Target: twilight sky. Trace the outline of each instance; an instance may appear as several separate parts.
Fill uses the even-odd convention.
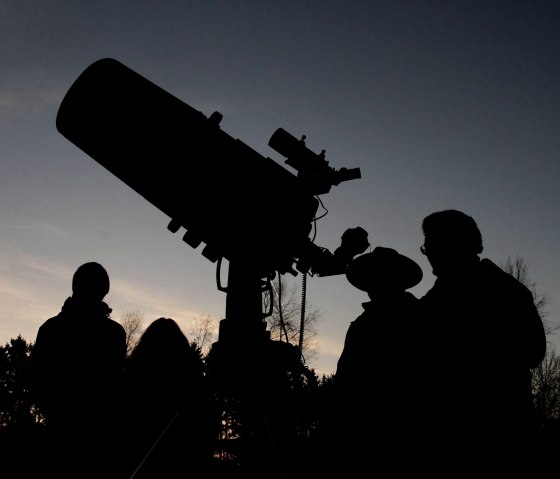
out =
[[[368,231],[371,245],[391,247],[417,261],[425,273],[422,282],[410,291],[420,297],[435,281],[426,258],[420,254],[422,218],[431,212],[450,208],[459,209],[474,217],[483,233],[484,255],[499,264],[510,258],[522,257],[539,292],[549,297],[547,321],[560,323],[560,2],[552,1],[258,1],[16,1],[0,1],[0,344],[19,334],[32,341],[42,321],[56,314],[71,291],[71,277],[78,265],[96,260],[106,266],[113,284],[107,299],[117,320],[126,312],[141,310],[147,322],[160,316],[174,317],[186,333],[196,318],[210,316],[217,321],[224,317],[226,295],[216,288],[216,265],[167,230],[169,218],[56,131],[55,120],[60,102],[78,75],[95,60],[113,57],[207,116],[216,110],[223,114],[222,130],[295,173],[267,143],[279,126],[298,137],[306,135],[306,145],[316,153],[326,149],[326,159],[333,168],[361,168],[361,179],[341,183],[320,197],[329,213],[317,223],[316,244],[333,251],[345,229],[360,226]],[[334,373],[348,324],[362,312],[361,303],[369,299],[340,276],[307,278],[308,306],[321,310],[318,333],[319,358],[310,365],[320,373]],[[283,278],[299,286],[302,275]],[[290,195],[289,191],[273,191],[270,195]],[[548,338],[560,348],[559,336]]]

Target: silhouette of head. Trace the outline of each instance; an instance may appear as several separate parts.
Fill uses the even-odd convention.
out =
[[[166,368],[176,367],[181,368],[186,366],[197,368],[201,367],[199,359],[196,352],[191,346],[190,342],[176,321],[171,318],[161,317],[156,319],[145,329],[132,353],[131,358],[139,364],[149,364],[150,368],[157,368],[164,364]],[[161,371],[161,374],[172,373],[171,369],[167,371]]]
[[[478,262],[478,256],[483,250],[482,237],[479,229],[474,219],[460,211],[451,209],[435,212],[425,217],[422,223],[422,229],[424,236],[424,243],[420,250],[426,255],[432,267],[433,272],[437,277],[459,274],[466,267]]]
[[[72,282],[72,291],[74,297],[93,301],[101,301],[109,291],[110,283],[108,274],[104,267],[98,263],[94,262],[88,262],[80,266],[74,274]]]
[[[365,291],[372,297],[381,294],[401,292],[417,285],[423,277],[423,273],[419,265],[409,258],[390,248],[382,247],[376,247],[372,252],[356,257],[349,265],[346,272],[346,276],[349,282],[358,289]]]
[[[142,335],[140,342],[143,348],[158,349],[156,348],[175,349],[179,349],[189,347],[189,343],[188,339],[181,329],[176,321],[171,318],[161,317],[153,321],[146,329]]]

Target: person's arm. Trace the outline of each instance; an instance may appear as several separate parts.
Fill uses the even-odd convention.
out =
[[[524,296],[526,306],[523,312],[525,319],[525,329],[526,339],[528,346],[526,352],[526,359],[528,367],[532,369],[538,366],[545,357],[546,351],[546,335],[543,322],[534,303],[532,293],[527,289]]]
[[[356,341],[359,337],[359,333],[357,330],[356,322],[354,321],[350,323],[350,324],[346,334],[343,349],[337,363],[335,378],[336,383],[340,385],[346,382],[349,376],[355,372],[357,347]]]

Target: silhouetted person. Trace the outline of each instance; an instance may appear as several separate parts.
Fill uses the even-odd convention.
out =
[[[487,258],[479,259],[483,249],[481,233],[473,218],[457,210],[445,210],[429,214],[422,222],[424,243],[421,249],[428,259],[437,280],[421,301],[424,317],[423,341],[426,347],[426,383],[431,391],[431,399],[426,412],[428,433],[425,444],[429,444],[433,455],[431,459],[442,468],[469,467],[473,471],[480,467],[519,471],[529,457],[530,449],[532,401],[530,383],[531,369],[539,365],[545,356],[546,342],[543,324],[534,303],[530,290]]]
[[[204,375],[202,359],[174,319],[161,317],[153,321],[145,330],[128,359],[126,368],[127,414],[129,421],[127,442],[129,469],[128,477],[137,479],[151,478],[200,477],[207,474],[211,456],[211,432],[209,394]]]
[[[415,338],[413,333],[418,321],[418,299],[407,290],[418,284],[423,276],[422,270],[414,261],[390,248],[376,247],[372,252],[356,257],[348,266],[346,276],[350,283],[368,294],[370,301],[363,304],[364,312],[351,322],[346,334],[343,350],[338,361],[334,379],[333,430],[329,432],[331,444],[327,446],[331,452],[327,462],[338,465],[338,472],[352,472],[358,474],[378,468],[388,477],[398,477],[409,463],[409,454],[415,431],[411,415],[411,396],[416,394],[414,379],[414,356],[411,350]]]
[[[119,445],[120,389],[122,382],[126,352],[125,331],[121,325],[110,318],[111,309],[103,300],[110,288],[109,276],[103,266],[95,262],[88,262],[80,266],[72,277],[72,294],[64,303],[60,312],[40,325],[31,356],[33,387],[37,402],[44,416],[49,438],[45,465],[54,477],[117,477],[118,473],[115,469]]]

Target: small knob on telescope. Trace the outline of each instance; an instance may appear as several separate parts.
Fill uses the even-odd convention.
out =
[[[220,123],[223,117],[224,116],[220,113],[216,111],[214,111],[208,119],[209,123],[215,126],[218,126]]]
[[[196,249],[200,244],[203,240],[196,235],[196,234],[192,233],[192,231],[187,231],[182,238],[184,242],[190,245],[191,247]]]
[[[167,227],[167,229],[173,233],[175,233],[180,229],[181,225],[181,224],[179,221],[172,219],[169,223]]]

